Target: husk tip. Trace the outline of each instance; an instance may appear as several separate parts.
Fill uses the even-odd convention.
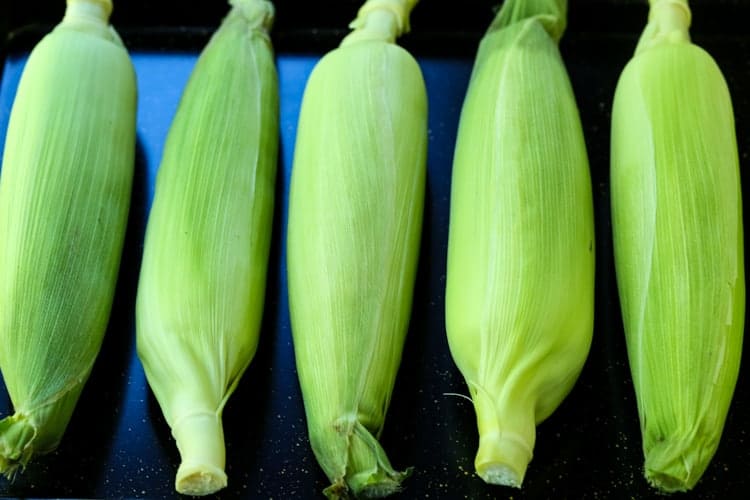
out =
[[[718,439],[714,434],[698,434],[687,438],[669,437],[658,441],[645,450],[644,476],[650,485],[662,492],[668,493],[689,491],[697,484],[708,466],[714,454],[718,444]]]
[[[651,471],[647,471],[645,474],[646,479],[651,486],[664,493],[685,492],[691,488],[683,480],[670,474]]]
[[[0,473],[8,479],[12,481],[18,472],[23,470],[34,454],[37,430],[33,423],[23,415],[15,414],[0,420]]]
[[[323,491],[324,495],[330,500],[345,500],[353,498],[383,498],[402,491],[402,481],[409,477],[413,471],[413,467],[410,467],[401,472],[391,471],[385,474],[379,473],[374,474],[370,471],[354,475],[348,478],[340,478],[332,482],[332,484]]]

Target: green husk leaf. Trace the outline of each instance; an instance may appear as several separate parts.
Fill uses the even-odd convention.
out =
[[[612,124],[612,210],[617,277],[629,358],[642,429],[646,479],[655,487],[666,492],[692,490],[708,466],[718,445],[738,374],[744,325],[745,284],[739,164],[730,96],[721,72],[710,55],[690,42],[688,31],[690,15],[685,1],[653,2],[649,21],[635,55],[622,72],[615,95]]]
[[[157,179],[154,202],[149,216],[137,300],[137,349],[149,383],[170,426],[182,459],[174,482],[177,492],[192,495],[209,495],[226,486],[224,434],[221,421],[223,408],[255,354],[263,310],[267,265],[271,234],[278,142],[278,86],[273,54],[268,34],[273,17],[273,4],[264,0],[232,0],[232,8],[200,56],[186,86],[168,136]]]
[[[592,335],[594,258],[593,209],[587,155],[574,95],[556,43],[565,25],[566,1],[507,1],[502,7],[480,45],[460,120],[453,168],[446,301],[446,323],[451,354],[468,384],[477,415],[479,446],[475,462],[477,473],[488,483],[520,487],[533,452],[536,424],[548,417],[570,391],[586,359]]]
[[[124,47],[108,23],[111,3],[105,0],[69,0],[64,20],[34,48],[24,69],[9,122],[0,183],[0,367],[16,414],[0,421],[0,472],[11,477],[37,454],[45,453],[57,448],[99,350],[108,321],[124,239],[134,164],[136,92],[134,71]]]
[[[316,457],[332,484],[324,493],[331,498],[380,497],[397,491],[408,472],[395,472],[377,439],[384,424],[408,326],[420,236],[426,164],[427,130],[427,97],[418,63],[405,51],[391,42],[408,26],[403,16],[381,7],[369,11],[365,3],[354,32],[315,66],[306,87],[300,115],[291,186],[287,248],[290,310],[297,368],[304,400],[309,436]],[[406,15],[414,2],[403,2]]]

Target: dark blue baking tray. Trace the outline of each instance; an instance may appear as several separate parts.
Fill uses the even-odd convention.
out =
[[[617,77],[630,56],[647,14],[643,3],[630,1],[571,0],[570,26],[561,47],[579,104],[589,153],[596,213],[597,276],[594,342],[585,369],[570,396],[538,430],[535,454],[521,491],[485,485],[472,471],[478,438],[472,403],[454,394],[467,394],[463,380],[451,360],[445,335],[444,292],[451,165],[457,122],[478,40],[490,19],[492,1],[465,2],[459,12],[452,1],[424,0],[413,13],[414,32],[402,41],[419,60],[426,81],[430,106],[428,172],[422,248],[410,331],[382,439],[395,468],[415,467],[398,498],[646,498],[654,495],[643,480],[639,425],[626,356],[613,270],[608,188],[610,107]],[[149,389],[134,347],[134,302],[145,228],[164,140],[184,86],[198,54],[226,10],[223,4],[166,11],[178,3],[166,0],[160,9],[147,1],[117,3],[113,20],[128,46],[138,77],[139,95],[136,172],[128,230],[114,307],[103,347],[59,450],[36,460],[12,483],[0,478],[0,496],[25,497],[174,498],[173,481],[179,458],[168,428]],[[279,175],[265,314],[258,353],[226,407],[224,416],[229,485],[220,498],[322,498],[321,491],[328,483],[309,448],[291,341],[286,286],[285,243],[288,191],[299,106],[306,79],[318,58],[337,43],[358,2],[320,2],[320,9],[278,1],[278,21],[273,37],[277,52],[281,105]],[[742,170],[750,164],[750,35],[739,19],[750,19],[750,2],[744,0],[709,2],[694,1],[694,39],[712,53],[725,73],[734,101]],[[0,147],[3,143],[17,83],[31,47],[62,15],[61,1],[28,4],[0,2],[0,30],[5,42],[0,51]],[[719,450],[701,482],[686,498],[741,498],[750,488],[750,444],[745,433],[750,421],[750,386],[743,366]],[[0,383],[0,418],[12,412],[10,402]]]

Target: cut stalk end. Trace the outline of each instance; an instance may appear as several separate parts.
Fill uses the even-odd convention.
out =
[[[522,484],[528,464],[532,457],[532,451],[525,441],[518,436],[497,431],[493,431],[480,436],[479,447],[475,462],[475,466],[477,473],[486,483],[520,488]]]
[[[275,13],[275,9],[272,3],[266,0],[229,0],[229,3],[233,6],[230,16],[237,16],[241,17],[247,28],[255,29],[267,34],[271,29],[274,21]]]
[[[504,401],[499,402],[489,396],[490,392],[480,384],[470,383],[477,420],[479,436],[479,444],[475,462],[476,473],[488,484],[502,485],[520,488],[522,484],[528,464],[532,460],[536,423],[533,411],[519,401],[512,402]],[[502,391],[491,391],[497,393]]]
[[[176,490],[181,494],[196,496],[202,496],[212,494],[226,487],[227,485],[227,475],[222,469],[209,464],[188,464],[183,461],[178,470],[175,485]]]
[[[68,0],[64,16],[61,22],[55,29],[67,30],[71,30],[92,35],[99,38],[113,42],[118,45],[123,46],[119,36],[109,23],[112,10],[112,4],[110,0]]]
[[[112,3],[108,0],[68,0],[64,18],[64,22],[87,22],[104,26],[108,24],[112,10]]]
[[[367,0],[360,9],[356,18],[350,25],[353,31],[342,40],[341,46],[344,46],[364,41],[378,41],[394,43],[396,39],[410,30],[409,19],[411,11],[418,0],[397,0],[393,1]]]
[[[214,493],[227,486],[227,477],[224,471],[225,457],[224,439],[222,425],[219,415],[207,412],[192,414],[177,420],[173,428],[173,432],[181,457],[182,462],[177,472],[175,483],[176,490],[182,494],[200,496]]]

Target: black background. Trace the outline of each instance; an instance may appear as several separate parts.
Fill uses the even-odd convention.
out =
[[[609,210],[609,129],[611,101],[620,71],[631,55],[647,15],[645,0],[570,0],[568,29],[560,45],[579,105],[589,153],[596,213],[597,295],[594,339],[588,361],[576,386],[554,415],[539,426],[535,454],[521,491],[486,486],[472,473],[477,441],[473,410],[469,402],[447,402],[443,392],[467,393],[448,353],[443,320],[443,291],[447,226],[426,223],[410,332],[382,440],[395,467],[416,466],[400,498],[646,498],[654,495],[643,480],[639,425],[628,367],[614,277]],[[145,397],[158,438],[153,452],[114,473],[122,476],[108,484],[93,480],[103,474],[109,450],[107,431],[127,412],[115,409],[115,414],[101,410],[127,404],[123,399],[128,383],[124,374],[134,346],[131,337],[110,332],[60,450],[38,460],[13,485],[0,478],[0,496],[173,497],[172,480],[178,459],[167,428],[151,395]],[[315,463],[304,435],[296,385],[283,395],[266,388],[275,376],[271,356],[281,338],[263,334],[257,356],[225,410],[226,434],[245,434],[227,445],[230,486],[220,496],[228,498],[318,498],[327,481]],[[692,38],[712,54],[724,72],[733,97],[742,174],[750,161],[750,0],[694,0]],[[112,21],[131,50],[198,52],[227,11],[224,1],[206,2],[123,0],[116,3]],[[478,41],[492,17],[496,1],[423,0],[412,13],[412,32],[400,41],[417,57],[473,59]],[[277,54],[321,54],[335,47],[361,2],[351,1],[278,1],[273,39]],[[682,498],[744,498],[750,487],[750,444],[745,433],[750,423],[750,389],[744,364],[719,450],[697,488]],[[0,56],[27,49],[62,17],[63,1],[6,1],[0,2]],[[132,216],[110,331],[133,332],[132,310],[144,227]],[[272,265],[263,331],[278,332],[287,310]],[[446,203],[427,194],[425,218],[435,221],[445,215]],[[288,398],[291,418],[267,414],[272,398]],[[282,223],[276,216],[271,263],[281,260]],[[278,443],[278,453],[260,457],[252,452],[259,440]],[[128,488],[129,476],[151,474],[149,490]],[[247,481],[262,476],[262,488]],[[292,454],[287,441],[297,441]]]

